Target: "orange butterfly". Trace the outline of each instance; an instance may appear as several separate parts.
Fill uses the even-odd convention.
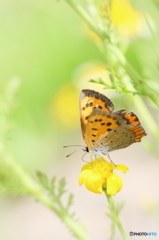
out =
[[[140,142],[142,137],[147,135],[140,122],[137,116],[132,112],[128,113],[124,110],[120,110],[116,112],[113,112],[114,106],[110,99],[104,95],[100,93],[93,90],[85,89],[81,91],[80,100],[80,114],[81,126],[83,138],[86,144],[86,151],[94,152],[100,155],[103,154],[108,154],[108,152],[128,147],[131,143]]]

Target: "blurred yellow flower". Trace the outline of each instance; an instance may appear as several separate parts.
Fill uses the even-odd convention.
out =
[[[112,162],[107,162],[104,158],[100,157],[101,158],[94,159],[93,161],[89,162],[83,166],[78,181],[80,186],[84,184],[87,189],[92,192],[101,194],[103,189],[105,189],[108,195],[114,195],[121,190],[123,184],[122,179],[120,176],[115,173],[113,173],[113,170],[116,169],[121,171],[125,174],[128,170],[129,169],[127,167],[121,164],[116,166],[111,163]]]
[[[129,0],[113,0],[111,4],[111,15],[112,21],[114,26],[118,26],[119,31],[121,35],[135,35],[139,33],[143,28],[142,23],[142,17],[141,13],[133,8]]]
[[[108,1],[103,1],[101,5],[100,11],[100,15],[102,19],[106,20],[107,23],[110,28],[117,27],[117,28],[119,32],[120,36],[129,36],[129,37],[138,35],[142,35],[146,36],[149,34],[149,30],[146,23],[145,19],[142,13],[134,8],[129,0],[112,0],[111,3],[110,10],[107,9],[109,9],[108,5],[109,5]],[[91,39],[97,43],[101,48],[102,45],[102,40],[95,33],[90,30],[87,29],[87,31],[85,30]],[[152,21],[148,15],[147,17],[153,28],[154,28]]]
[[[109,66],[99,61],[94,61],[96,60],[92,61],[86,62],[80,65],[75,69],[73,79],[74,85],[75,83],[80,92],[83,88],[93,89],[97,91],[102,92],[102,90],[104,94],[103,87],[103,86],[99,84],[95,84],[91,82],[88,81],[92,79],[94,80],[100,78],[105,82],[109,84],[111,84],[109,77],[109,72],[105,69]],[[108,90],[106,91],[110,91],[112,92],[114,91]]]
[[[65,127],[71,128],[75,128],[78,126],[79,122],[79,97],[79,93],[71,83],[66,83],[68,84],[63,85],[56,93],[51,100],[50,109],[50,114],[52,119],[60,124]]]

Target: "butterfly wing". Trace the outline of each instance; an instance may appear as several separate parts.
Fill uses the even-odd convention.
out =
[[[106,134],[96,141],[94,148],[95,151],[99,151],[105,154],[108,152],[119,149],[125,148],[132,144],[132,143],[139,142],[140,142],[142,137],[146,135],[146,134],[142,126],[140,125],[131,125],[133,124],[126,125],[124,124],[120,126]]]
[[[88,137],[86,133],[86,127],[88,122],[88,118],[92,112],[93,111],[97,109],[99,109],[106,112],[112,112],[114,108],[114,106],[110,99],[106,97],[106,96],[95,91],[93,90],[85,89],[81,91],[80,100],[80,117],[82,133],[84,140],[85,141],[87,146],[90,147],[87,145],[88,139]]]
[[[128,113],[127,113],[124,109],[120,110],[116,112],[113,113],[120,115],[123,120],[125,124],[142,125],[141,124],[139,118],[132,112]]]
[[[107,134],[114,129],[115,129],[122,125],[123,122],[122,121],[121,117],[113,113],[108,112],[99,110],[94,110],[90,115],[87,120],[87,126],[85,130],[85,140],[86,144],[89,149],[93,149],[96,142],[99,139],[103,136]]]
[[[127,147],[128,146],[135,142],[140,142],[142,137],[146,135],[145,131],[140,124],[138,117],[132,112],[128,113],[123,109],[116,112],[112,113],[114,106],[110,99],[104,95],[92,90],[86,89],[81,91],[80,100],[80,115],[82,134],[85,142],[89,150],[101,151],[103,153]]]

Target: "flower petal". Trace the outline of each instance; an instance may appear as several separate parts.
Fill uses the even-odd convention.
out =
[[[120,176],[114,173],[113,172],[114,169],[122,171],[124,173],[128,172],[128,168],[124,165],[120,164],[116,166],[111,163],[112,162],[107,162],[105,159],[100,157],[101,158],[97,158],[90,162],[85,164],[82,168],[81,171],[78,182],[79,182],[79,185],[85,184],[85,186],[88,190],[93,192],[96,193],[102,193],[102,189],[106,189],[108,195],[114,195],[121,190],[123,184],[122,179]]]
[[[80,186],[85,183],[85,182],[87,178],[92,172],[92,170],[91,170],[87,169],[89,170],[85,170],[81,172],[79,177],[78,182]]]
[[[122,178],[118,175],[115,173],[108,173],[107,176],[107,194],[110,195],[114,195],[121,190],[123,183]]]
[[[115,167],[113,168],[121,171],[124,173],[125,173],[130,169],[124,165],[120,164]]]
[[[98,193],[101,194],[102,192],[102,175],[99,173],[91,173],[87,178],[85,182],[85,185],[88,190],[94,192],[94,193]]]
[[[92,167],[92,162],[87,162],[89,163],[84,164],[81,170],[82,171],[89,169],[93,168]]]

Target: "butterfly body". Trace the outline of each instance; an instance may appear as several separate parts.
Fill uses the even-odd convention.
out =
[[[87,90],[82,90],[80,98],[80,108],[81,124],[82,134],[88,150],[100,154],[107,154],[108,152],[124,148],[130,145],[135,142],[140,142],[142,137],[146,135],[146,134],[137,116],[133,113],[128,113],[123,109],[113,113],[114,106],[110,99],[106,97],[106,96],[95,91],[86,89]]]

